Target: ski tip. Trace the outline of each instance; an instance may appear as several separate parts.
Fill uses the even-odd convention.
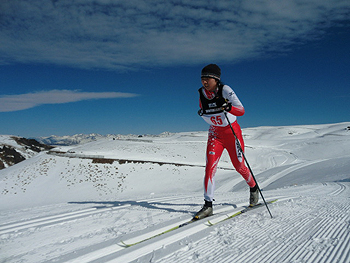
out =
[[[208,227],[209,226],[213,226],[214,225],[209,219],[207,222]]]
[[[117,244],[120,246],[125,248],[133,246],[131,244],[127,244],[123,241],[122,240]]]

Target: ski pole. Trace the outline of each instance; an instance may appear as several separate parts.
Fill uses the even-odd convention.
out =
[[[271,217],[272,219],[273,217],[267,204],[260,188],[255,177],[249,164],[245,156],[243,149],[242,149],[240,141],[239,141],[227,116],[226,110],[225,112],[224,110],[224,114],[233,134],[235,138],[236,144],[241,152],[244,159],[251,174],[257,186],[259,192],[269,213]]]

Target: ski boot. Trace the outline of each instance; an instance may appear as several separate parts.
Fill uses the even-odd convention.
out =
[[[213,215],[213,213],[212,202],[208,201],[205,200],[205,203],[200,211],[199,210],[193,218],[193,220],[197,220]]]
[[[256,205],[258,203],[259,199],[259,193],[257,185],[252,188],[250,188],[250,202],[249,206],[252,207]]]

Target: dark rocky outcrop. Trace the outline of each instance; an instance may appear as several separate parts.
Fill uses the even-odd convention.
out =
[[[15,147],[12,145],[8,145],[0,142],[0,169],[3,169],[7,167],[18,163],[24,160],[29,157],[33,156],[37,153],[48,150],[52,149],[54,147],[40,143],[36,140],[13,136],[9,136],[9,138],[16,142],[16,144],[19,146]]]

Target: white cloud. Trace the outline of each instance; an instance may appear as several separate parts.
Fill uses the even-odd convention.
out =
[[[300,0],[296,1],[286,0],[273,1],[259,0],[252,1],[232,0],[211,1],[205,0],[176,0],[172,1],[156,0],[149,1],[139,0],[122,1],[118,0],[59,0],[53,1],[31,0],[0,1],[0,63],[26,62],[49,63],[85,68],[127,69],[148,66],[200,63],[210,61],[236,61],[251,57],[259,56],[271,51],[283,51],[286,46],[297,42],[310,40],[321,35],[323,29],[342,19],[349,19],[350,2],[346,0]]]
[[[94,99],[119,98],[125,98],[134,97],[138,94],[127,93],[113,92],[85,92],[69,90],[51,90],[49,91],[44,91],[32,93],[23,94],[15,95],[6,95],[0,96],[0,112],[9,112],[23,110],[35,107],[40,105],[47,104],[59,104]]]

